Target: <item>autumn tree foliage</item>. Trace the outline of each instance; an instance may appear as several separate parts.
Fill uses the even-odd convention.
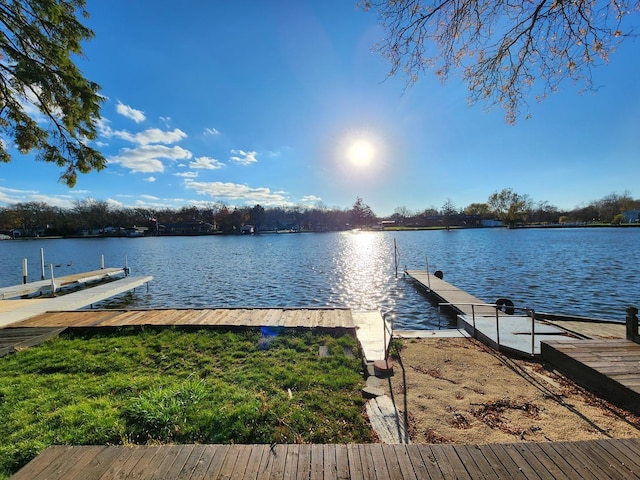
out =
[[[376,49],[391,61],[391,74],[404,73],[412,85],[425,70],[432,70],[445,81],[454,70],[461,70],[470,91],[469,100],[474,103],[480,100],[504,107],[507,122],[514,123],[532,92],[538,100],[555,91],[563,80],[569,79],[579,83],[585,89],[592,88],[592,67],[605,62],[624,39],[632,35],[631,16],[640,12],[640,2],[626,0],[361,0],[362,8],[376,12],[386,35]]]
[[[84,0],[0,0],[0,133],[5,140],[9,139],[21,154],[36,151],[38,160],[54,163],[63,169],[60,180],[71,187],[75,185],[78,174],[104,168],[106,161],[100,152],[90,146],[90,140],[96,138],[100,107],[103,101],[97,84],[85,78],[73,60],[82,54],[82,42],[93,37],[93,32],[82,24],[78,17],[87,17]],[[9,142],[1,141],[0,146],[0,161],[8,163],[11,159]]]

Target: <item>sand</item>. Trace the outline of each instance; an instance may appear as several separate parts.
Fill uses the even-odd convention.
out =
[[[431,338],[416,340],[403,340],[399,358],[396,362],[393,375],[387,382],[387,390],[408,421],[409,432],[412,443],[443,443],[466,444],[507,443],[527,441],[573,441],[595,439],[640,437],[640,418],[607,402],[588,392],[543,363],[505,356],[471,338]]]

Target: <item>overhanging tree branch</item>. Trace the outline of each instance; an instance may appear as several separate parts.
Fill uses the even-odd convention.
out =
[[[444,81],[453,69],[460,69],[469,88],[469,98],[472,104],[482,100],[490,106],[500,105],[504,108],[506,121],[515,122],[531,93],[540,101],[558,88],[561,82],[566,79],[582,83],[587,90],[592,87],[591,67],[605,61],[624,39],[634,35],[632,26],[627,24],[627,19],[640,11],[640,2],[631,0],[597,0],[583,1],[541,0],[537,2],[525,0],[365,0],[359,4],[364,8],[375,11],[386,33],[383,41],[375,48],[391,61],[390,76],[402,69],[407,77],[407,86],[413,84],[425,70],[431,70]]]

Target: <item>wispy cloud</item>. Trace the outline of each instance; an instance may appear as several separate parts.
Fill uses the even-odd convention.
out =
[[[239,163],[243,165],[249,165],[257,162],[257,152],[253,151],[231,150],[231,155],[230,160]]]
[[[217,200],[221,200],[238,201],[245,204],[258,203],[263,205],[278,206],[286,206],[293,204],[286,199],[284,192],[272,192],[269,188],[265,187],[252,188],[246,185],[232,183],[216,182],[197,182],[190,180],[185,180],[184,185],[188,190],[193,190],[199,194],[209,196]]]
[[[199,172],[190,171],[186,171],[188,172],[183,172],[175,173],[174,176],[185,178],[197,178],[199,174],[197,173]]]
[[[223,168],[225,164],[213,158],[203,156],[197,158],[193,161],[189,163],[189,167],[196,169],[208,169],[213,170]]]
[[[307,196],[303,196],[301,199],[302,202],[316,202],[321,201],[321,198],[314,195],[305,195]]]
[[[204,133],[206,135],[210,135],[215,136],[220,134],[220,131],[215,128],[211,127],[212,128],[205,128]]]
[[[127,131],[110,131],[110,135],[140,145],[145,145],[158,143],[163,144],[170,144],[175,143],[187,137],[187,134],[181,130],[176,128],[172,131],[166,131],[156,128],[152,128],[136,133],[131,133]]]
[[[46,203],[46,205],[64,208],[71,208],[74,204],[71,196],[67,195],[47,195],[35,190],[22,190],[3,187],[0,187],[0,205],[13,205],[17,203],[38,202]]]
[[[156,178],[152,176],[150,176],[142,180],[149,183],[152,183],[156,181]]]
[[[161,145],[146,145],[132,149],[126,148],[122,149],[119,155],[109,158],[107,162],[121,165],[135,173],[139,172],[144,173],[159,173],[164,172],[165,166],[161,159],[175,160],[184,159],[189,159],[193,156],[191,152],[178,146],[168,147]]]
[[[133,108],[118,101],[116,108],[117,113],[130,119],[138,123],[142,122],[142,121],[146,120],[146,117],[142,111]]]

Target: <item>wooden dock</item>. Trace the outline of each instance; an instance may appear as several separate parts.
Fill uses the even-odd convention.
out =
[[[578,340],[567,339],[565,340],[545,341],[542,345],[542,355],[543,359],[555,365],[557,369],[572,380],[615,404],[627,409],[640,416],[640,344],[624,339],[612,339]]]
[[[151,276],[144,276],[140,277],[127,277],[68,294],[52,298],[42,298],[19,300],[0,300],[0,328],[17,323],[45,312],[66,311],[83,308],[149,283],[154,278]]]
[[[567,331],[546,322],[534,321],[529,315],[508,314],[500,310],[493,304],[489,304],[478,298],[431,274],[421,270],[409,270],[404,272],[420,286],[435,297],[439,304],[445,304],[457,313],[458,327],[464,329],[471,335],[488,345],[496,349],[509,351],[532,356],[541,356],[541,340],[559,340],[567,337]]]
[[[35,296],[54,293],[61,288],[69,288],[82,287],[89,283],[98,282],[109,280],[119,276],[124,276],[126,271],[122,268],[107,268],[98,270],[63,276],[53,280],[49,279],[0,288],[0,300],[3,300],[25,296]],[[52,290],[52,282],[55,286]]]
[[[142,326],[224,327],[250,327],[315,328],[341,328],[355,330],[366,361],[374,362],[385,358],[385,352],[391,340],[391,328],[378,311],[353,311],[349,309],[295,308],[271,308],[263,309],[241,308],[204,309],[111,310],[53,311],[48,303],[41,307],[46,313],[40,313],[18,322],[13,322],[12,326],[24,328],[92,328]],[[62,300],[75,294],[58,297]],[[0,339],[4,332],[0,328]],[[35,311],[35,306],[29,311]]]
[[[614,439],[595,441],[472,445],[393,445],[371,444],[325,445],[316,444],[236,445],[108,446],[51,446],[15,474],[11,480],[51,480],[92,479],[109,480],[134,478],[175,480],[234,479],[327,480],[350,479],[358,480],[495,479],[511,478],[544,480],[559,479],[613,479],[640,478],[640,439]]]

